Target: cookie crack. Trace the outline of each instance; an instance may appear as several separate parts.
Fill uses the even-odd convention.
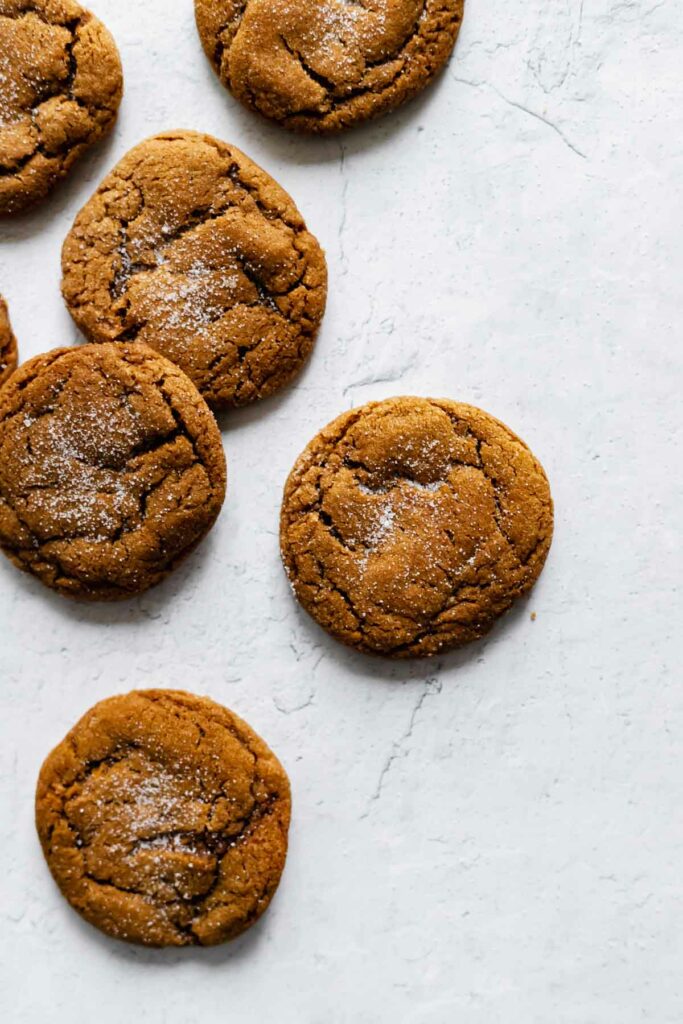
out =
[[[34,7],[24,9],[20,15],[2,16],[14,21],[25,20],[28,15],[34,15],[44,24],[50,27],[61,28],[69,32],[70,37],[64,48],[67,67],[67,76],[65,80],[58,80],[50,87],[40,93],[37,101],[25,111],[30,117],[36,136],[35,145],[31,152],[13,163],[0,167],[0,178],[17,176],[31,164],[38,156],[42,156],[45,160],[62,165],[73,151],[77,150],[87,144],[84,140],[66,141],[56,147],[48,149],[41,137],[41,131],[37,123],[37,115],[42,106],[52,98],[63,96],[87,112],[92,120],[94,112],[110,109],[107,105],[90,104],[74,94],[74,87],[78,71],[78,64],[74,49],[79,40],[79,30],[91,19],[87,11],[77,18],[62,22],[50,21]]]
[[[240,9],[234,14],[232,18],[220,25],[215,34],[216,39],[213,56],[214,62],[220,69],[225,51],[230,48],[240,25],[249,3],[249,0],[242,0]],[[234,29],[228,42],[224,41],[222,37],[225,32],[234,27]]]
[[[130,301],[127,296],[128,286],[133,278],[143,272],[153,272],[165,264],[149,264],[132,261],[128,249],[128,223],[121,221],[119,248],[119,265],[115,269],[109,285],[110,296],[117,302],[124,300],[115,311],[124,322],[130,311]],[[232,253],[233,257],[238,264],[242,273],[256,291],[258,303],[237,303],[233,305],[260,305],[286,321],[293,322],[291,316],[281,310],[276,300],[287,298],[300,286],[310,290],[305,281],[306,268],[305,264],[294,282],[283,291],[272,291],[264,284],[252,262],[240,253]],[[209,208],[195,211],[191,220],[182,225],[171,234],[164,237],[164,248],[168,247],[185,235],[208,223],[222,219],[232,207],[230,206],[214,212]],[[149,319],[133,324],[117,333],[117,340],[134,340],[149,323]],[[226,309],[207,321],[207,326],[217,322],[225,315]],[[183,276],[183,272],[178,271],[178,276]]]
[[[356,623],[356,626],[362,634],[363,630],[360,624],[363,617],[357,610],[352,598],[348,592],[328,575],[326,567],[317,557],[314,552],[310,552],[311,556],[316,564],[320,578],[320,582],[312,584],[318,590],[323,589],[325,583],[331,590],[339,595],[342,599],[351,613]]]
[[[306,76],[313,82],[329,93],[335,90],[335,83],[318,72],[309,64],[306,61],[301,53],[290,45],[284,35],[280,34],[279,38],[284,48],[294,59],[300,66]]]

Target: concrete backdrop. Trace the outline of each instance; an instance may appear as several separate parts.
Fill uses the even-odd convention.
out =
[[[131,146],[155,131],[183,126],[207,131],[241,146],[289,190],[328,252],[331,300],[316,352],[297,384],[276,399],[222,420],[230,477],[228,503],[211,538],[173,579],[141,599],[114,607],[85,607],[60,600],[4,562],[0,565],[0,870],[4,997],[12,1024],[275,1022],[279,1024],[679,1024],[683,1017],[682,749],[683,699],[680,677],[680,416],[682,37],[679,4],[636,0],[469,0],[456,55],[434,89],[399,113],[336,140],[297,139],[241,109],[221,87],[199,48],[190,0],[92,0],[122,51],[127,90],[116,131],[36,213],[0,224],[0,289],[7,297],[23,358],[79,339],[59,296],[59,251],[72,218],[113,163]],[[282,484],[295,457],[319,427],[353,404],[401,393],[452,397],[486,407],[524,437],[548,470],[557,506],[557,536],[544,575],[532,596],[481,645],[431,663],[394,665],[353,655],[331,641],[295,607],[278,559],[277,522]],[[33,828],[33,790],[40,762],[78,716],[99,698],[140,686],[185,687],[232,706],[272,744],[291,774],[295,799],[290,858],[280,892],[263,922],[238,943],[213,951],[153,952],[101,938],[63,903],[44,866]]]

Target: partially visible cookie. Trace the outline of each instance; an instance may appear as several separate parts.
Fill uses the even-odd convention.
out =
[[[195,0],[196,21],[204,49],[224,85],[245,105],[288,128],[311,133],[332,133],[397,107],[425,88],[449,59],[463,18],[464,0],[367,0],[363,3],[346,0],[242,0]]]
[[[510,430],[483,410],[451,401],[405,397],[372,403],[343,414],[314,438],[297,461],[286,484],[281,516],[281,553],[295,595],[309,614],[335,638],[361,651],[399,657],[430,656],[482,637],[513,602],[532,587],[544,565],[553,534],[553,506],[546,474],[525,444]]]
[[[16,565],[64,595],[94,600],[128,598],[161,581],[204,537],[219,514],[225,495],[226,470],[221,438],[215,420],[191,382],[178,368],[145,346],[108,344],[92,348],[59,349],[22,364],[0,391],[0,547]]]
[[[122,71],[117,48],[110,34],[99,20],[72,0],[0,0],[0,214],[17,212],[46,196],[85,151],[111,129],[115,120],[122,93]]]
[[[17,343],[11,327],[7,305],[4,298],[0,295],[0,388],[17,367],[18,359]]]
[[[210,700],[179,691],[147,690],[103,700],[86,713],[45,761],[38,779],[35,822],[51,873],[68,902],[90,923],[115,938],[150,946],[214,945],[239,936],[263,914],[276,891],[285,863],[291,802],[288,777],[276,757],[252,729],[232,712]]]
[[[90,341],[131,340],[147,343],[175,362],[189,375],[211,406],[217,409],[240,406],[273,393],[292,379],[309,355],[325,308],[327,276],[323,253],[290,197],[274,180],[237,149],[211,137],[187,130],[156,135],[131,150],[108,176],[77,217],[63,247],[63,294],[74,320]]]

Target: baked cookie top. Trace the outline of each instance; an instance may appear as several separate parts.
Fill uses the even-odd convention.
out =
[[[0,391],[0,547],[17,566],[63,594],[87,599],[114,599],[132,596],[161,581],[212,527],[224,501],[226,470],[221,438],[215,420],[191,382],[179,369],[144,345],[107,345],[56,350],[24,363]]]
[[[36,826],[51,873],[69,903],[92,924],[113,937],[151,946],[213,945],[236,937],[262,916],[276,890],[285,863],[290,812],[290,790],[286,772],[264,742],[232,712],[210,700],[179,691],[147,690],[103,700],[86,713],[45,761],[39,776],[36,798]]]
[[[7,305],[4,299],[0,294],[0,388],[17,367],[18,359],[17,343],[11,327]]]
[[[334,132],[394,108],[420,92],[445,64],[454,46],[463,17],[464,0],[263,0],[195,0],[196,21],[204,49],[223,83],[245,105],[291,129],[309,132]]]
[[[403,397],[372,403],[343,414],[312,440],[295,465],[286,484],[281,516],[281,553],[295,595],[313,618],[336,638],[361,651],[400,657],[432,655],[482,637],[505,610],[534,584],[545,562],[553,533],[553,508],[548,482],[542,468],[524,443],[505,426],[480,409],[450,401]]]
[[[99,20],[72,0],[0,0],[0,213],[7,214],[21,210],[45,196],[85,150],[103,136],[113,125],[122,95],[122,72],[117,48],[110,34]]]
[[[239,406],[269,395],[291,380],[310,353],[325,306],[327,277],[324,255],[287,192],[240,151],[209,136],[187,131],[162,133],[140,144],[125,156],[78,215],[63,247],[63,294],[75,321],[90,341],[133,340],[148,343],[183,368],[213,408]]]

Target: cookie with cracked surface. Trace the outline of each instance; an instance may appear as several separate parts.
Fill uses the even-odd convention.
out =
[[[17,367],[18,359],[17,343],[11,327],[7,305],[4,299],[0,294],[0,388],[4,384]]]
[[[245,105],[290,129],[312,133],[332,133],[393,109],[422,91],[446,63],[456,42],[463,16],[464,0],[315,0],[195,0],[196,21],[203,46],[223,84]]]
[[[230,711],[206,698],[178,691],[149,689],[107,699],[91,708],[47,758],[40,773],[36,797],[37,830],[50,871],[66,899],[89,922],[112,937],[150,946],[214,945],[238,937],[263,914],[275,893],[285,864],[291,801],[288,777],[273,753],[248,725]]]
[[[281,550],[294,593],[308,613],[335,638],[363,652],[400,657],[431,656],[482,637],[515,600],[531,588],[543,568],[553,533],[553,506],[546,474],[526,445],[502,423],[477,408],[447,400],[402,397],[369,404],[343,414],[313,439],[296,463],[286,484],[281,516]]]
[[[325,308],[327,275],[324,254],[286,191],[239,150],[209,136],[187,131],[163,133],[143,142],[125,156],[78,215],[63,248],[63,294],[74,320],[90,341],[135,340],[149,344],[183,368],[212,407],[218,409],[244,405],[275,392],[295,377],[310,353]]]
[[[64,595],[93,600],[112,600],[133,596],[160,582],[204,537],[218,516],[225,496],[226,472],[221,437],[212,414],[190,380],[179,369],[144,345],[107,345],[56,350],[24,363],[0,391],[0,547],[16,565]]]
[[[113,127],[122,95],[122,73],[119,55],[114,40],[100,21],[72,0],[0,0],[0,213],[5,214],[21,211],[47,195],[85,151]]]

